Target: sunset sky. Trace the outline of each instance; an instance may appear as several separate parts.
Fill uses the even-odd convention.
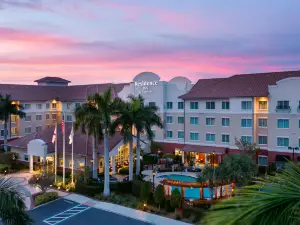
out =
[[[72,84],[80,84],[110,82],[128,82],[137,74],[144,71],[151,71],[160,75],[163,80],[168,80],[175,76],[185,76],[194,81],[200,78],[221,77],[242,73],[288,70],[300,70],[300,0],[294,0],[178,0],[112,0],[108,1],[100,0],[0,0],[0,83],[17,83],[32,84],[35,79],[47,76],[58,76],[72,81]]]

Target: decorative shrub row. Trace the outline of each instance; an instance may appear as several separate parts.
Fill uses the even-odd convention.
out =
[[[9,166],[7,164],[0,164],[0,173],[3,174],[4,174],[6,170],[8,173]]]
[[[59,196],[57,192],[47,192],[36,196],[35,199],[35,206],[36,206],[52,201],[59,198]]]

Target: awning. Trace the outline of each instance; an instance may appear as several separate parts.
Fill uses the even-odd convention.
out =
[[[209,146],[193,145],[184,145],[183,149],[181,149],[185,152],[191,152],[208,153],[212,153],[214,152],[218,154],[224,154],[226,148],[220,147]]]
[[[287,160],[290,160],[290,156],[284,155],[276,155],[276,162],[287,162]]]

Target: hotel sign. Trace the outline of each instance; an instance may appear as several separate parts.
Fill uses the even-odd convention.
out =
[[[134,84],[139,94],[150,93],[152,92],[151,87],[154,86],[158,86],[159,82],[160,81],[135,81]]]

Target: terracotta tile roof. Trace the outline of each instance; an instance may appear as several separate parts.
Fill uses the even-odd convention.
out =
[[[72,82],[59,77],[46,77],[33,81],[36,82],[41,83],[39,82],[46,83],[68,83]]]
[[[48,101],[54,99],[59,99],[59,101],[84,101],[86,98],[86,96],[96,92],[103,92],[112,85],[116,93],[120,92],[127,83],[115,84],[105,83],[107,84],[78,85],[70,86],[49,86],[27,85],[5,84],[0,84],[0,94],[10,94],[13,100],[20,101]]]
[[[195,88],[188,93],[179,97],[185,100],[200,99],[230,98],[231,97],[261,97],[268,96],[268,85],[275,85],[277,81],[287,78],[292,77],[300,77],[300,71],[284,71],[282,72],[256,73],[257,74],[245,74],[235,75],[228,78],[218,80],[218,82],[208,81],[212,83],[208,85],[199,85],[199,88]]]
[[[33,133],[17,139],[9,141],[8,145],[13,147],[26,149],[29,141],[36,139],[40,139],[47,143],[48,147],[48,154],[55,152],[55,146],[52,142],[52,136],[55,128],[48,128],[40,132]],[[74,155],[92,156],[92,149],[93,139],[91,136],[87,138],[86,134],[82,134],[79,129],[74,135]],[[69,142],[69,135],[71,131],[71,123],[66,123],[65,125],[66,133],[65,137],[66,143],[66,153],[72,153],[72,146]],[[109,138],[110,151],[124,138],[117,132],[114,136]],[[63,152],[63,137],[61,127],[59,124],[57,133],[58,141],[58,152]],[[104,148],[103,141],[97,145],[97,153],[100,155],[104,155]]]

